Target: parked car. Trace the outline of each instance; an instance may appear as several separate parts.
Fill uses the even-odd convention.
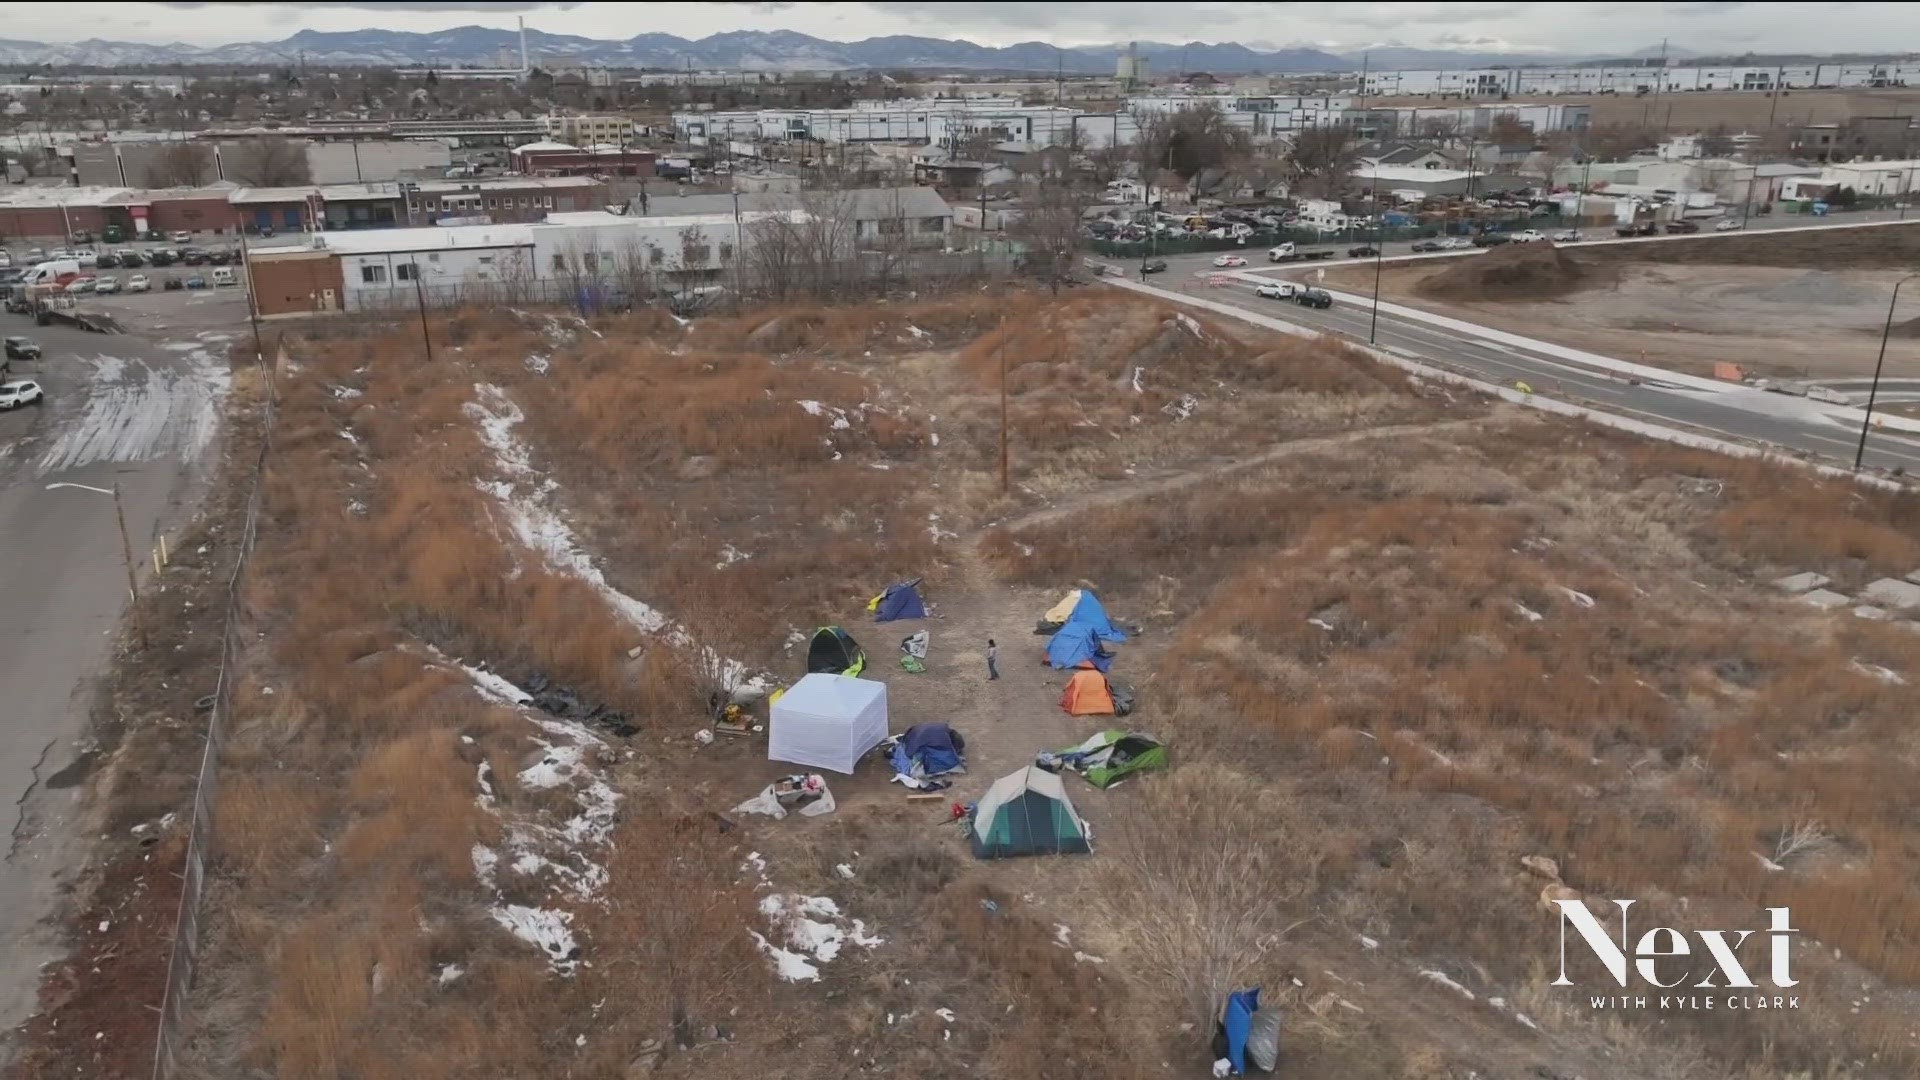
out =
[[[1348,249],[1347,254],[1349,258],[1366,258],[1375,257],[1381,254],[1380,250],[1370,245],[1362,245]]]
[[[25,255],[25,261],[30,264],[46,260],[48,256],[46,250],[38,247],[33,247],[28,249]]]
[[[1223,254],[1212,260],[1212,265],[1219,268],[1244,267],[1248,265],[1247,260],[1241,256],[1229,254]]]
[[[1312,288],[1305,288],[1297,291],[1293,297],[1294,302],[1302,306],[1319,309],[1324,309],[1332,307],[1332,297],[1326,290]]]
[[[185,231],[175,231],[167,233],[166,238],[170,243],[179,244],[189,244],[192,240],[192,233]]]
[[[1411,250],[1415,253],[1437,252],[1444,249],[1440,241],[1434,240],[1423,240],[1412,243]]]
[[[207,255],[208,262],[215,266],[223,266],[235,260],[235,254],[223,248],[208,250]]]
[[[97,294],[107,294],[118,293],[121,288],[121,282],[115,277],[108,276],[97,279],[92,291]]]
[[[77,244],[92,244],[94,241],[94,237],[90,230],[82,229],[72,231],[69,242]]]
[[[1738,219],[1732,218],[1727,218],[1715,224],[1715,231],[1722,232],[1740,230],[1743,226],[1743,222]]]
[[[1470,244],[1475,247],[1489,248],[1503,245],[1511,242],[1512,237],[1504,233],[1480,233],[1474,237]]]
[[[4,339],[4,355],[6,360],[28,360],[41,358],[42,353],[41,347],[34,339],[22,336],[9,336]]]
[[[1142,263],[1141,270],[1142,275],[1163,272],[1167,270],[1167,264],[1164,260],[1154,259]]]
[[[1439,242],[1440,250],[1458,250],[1467,249],[1477,245],[1473,242],[1464,237],[1444,237]]]
[[[192,266],[205,265],[208,261],[208,252],[198,248],[188,248],[181,251],[180,260],[183,265]]]
[[[151,284],[147,274],[135,274],[128,279],[125,288],[128,293],[144,293],[150,290]]]
[[[100,269],[115,269],[121,264],[117,256],[110,252],[102,252],[95,256],[95,266]]]
[[[184,287],[189,290],[195,290],[207,288],[207,282],[205,278],[199,275],[193,275],[186,278],[184,282]]]
[[[184,286],[182,280],[176,277],[170,277],[164,280],[163,287],[163,291],[180,291]]]
[[[133,249],[118,249],[114,254],[123,268],[136,268],[142,265],[144,260],[139,252]]]
[[[1656,223],[1652,221],[1647,221],[1642,223],[1624,225],[1616,227],[1615,231],[1617,236],[1625,238],[1649,236],[1655,235],[1658,230]]]
[[[1697,222],[1682,220],[1667,222],[1665,227],[1668,234],[1690,234],[1699,232],[1700,227]]]
[[[1586,238],[1578,230],[1568,229],[1555,233],[1552,238],[1557,243],[1581,242]]]
[[[226,267],[217,267],[211,271],[211,282],[216,287],[237,285],[237,281],[233,269]]]
[[[1292,298],[1294,293],[1299,290],[1299,286],[1293,282],[1267,282],[1256,287],[1256,295],[1263,298],[1284,300]]]
[[[44,393],[36,382],[29,380],[12,381],[0,383],[0,410],[9,410],[28,405],[37,405],[43,403]]]
[[[1537,230],[1527,229],[1510,234],[1512,242],[1521,243],[1527,243],[1545,240],[1545,235]]]
[[[179,260],[179,253],[173,249],[164,248],[151,251],[148,256],[151,265],[157,268],[171,265]]]
[[[79,250],[71,253],[80,266],[84,268],[93,268],[97,266],[98,254],[90,250]]]
[[[13,264],[13,260],[11,254],[3,249],[0,249],[0,268],[10,268]]]
[[[80,294],[93,292],[97,282],[96,278],[89,276],[82,276],[74,279],[64,286],[63,291],[68,294]]]

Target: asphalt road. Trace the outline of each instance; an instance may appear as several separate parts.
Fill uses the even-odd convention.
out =
[[[106,666],[126,599],[125,571],[112,497],[74,488],[47,489],[54,482],[120,489],[135,560],[145,559],[155,534],[188,516],[199,497],[218,442],[228,343],[247,333],[244,299],[236,289],[194,297],[179,293],[124,299],[114,310],[131,334],[100,335],[63,327],[35,327],[27,316],[0,314],[0,333],[34,336],[46,351],[42,361],[14,362],[14,376],[42,382],[48,401],[42,406],[0,414],[0,684],[6,687],[4,723],[0,723],[0,796],[8,807],[6,853],[0,864],[0,1065],[7,1057],[5,1035],[34,1009],[39,969],[59,954],[60,887],[83,859],[91,831],[79,817],[82,769],[71,768],[86,744],[94,681]]]
[[[1681,426],[1722,437],[1762,442],[1812,454],[1851,467],[1860,430],[1826,417],[1806,400],[1733,387],[1721,392],[1647,382],[1634,386],[1603,371],[1520,346],[1492,342],[1382,311],[1376,329],[1368,306],[1337,303],[1330,309],[1318,310],[1253,295],[1255,281],[1236,278],[1222,288],[1202,284],[1211,268],[1205,256],[1192,256],[1170,262],[1169,272],[1150,278],[1149,284],[1240,307],[1328,333],[1368,342],[1371,328],[1376,345],[1405,357],[1506,386],[1523,381],[1535,390],[1643,420]],[[1920,437],[1873,431],[1869,436],[1865,463],[1920,473]],[[1274,277],[1299,276],[1301,266],[1274,267]]]

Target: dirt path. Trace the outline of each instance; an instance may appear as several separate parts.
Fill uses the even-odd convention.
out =
[[[1174,491],[1205,481],[1211,481],[1297,455],[1319,451],[1383,437],[1437,434],[1469,426],[1499,422],[1505,410],[1497,410],[1486,416],[1429,423],[1364,428],[1334,435],[1293,440],[1276,444],[1255,454],[1216,466],[1103,486],[1002,522],[1002,528],[1018,529],[1047,524],[1075,513]]]

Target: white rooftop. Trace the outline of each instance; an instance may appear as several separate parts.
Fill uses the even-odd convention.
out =
[[[1464,180],[1473,175],[1486,175],[1486,169],[1471,173],[1467,170],[1445,169],[1430,169],[1413,166],[1385,165],[1377,166],[1367,165],[1353,169],[1351,175],[1357,179],[1372,180],[1376,179],[1383,183],[1440,183]]]
[[[299,243],[270,247],[258,246],[253,249],[262,254],[304,249],[329,251],[340,254],[371,254],[523,246],[532,244],[531,226],[522,224],[497,224],[491,225],[457,226],[340,231],[317,233]]]
[[[570,144],[553,140],[541,140],[513,147],[513,152],[538,151],[576,151],[578,148]]]

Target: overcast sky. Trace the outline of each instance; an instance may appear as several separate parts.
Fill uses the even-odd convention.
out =
[[[1238,42],[1259,47],[1301,43],[1352,50],[1375,44],[1589,53],[1631,51],[1669,41],[1695,52],[1876,51],[1920,43],[1920,4],[1691,2],[1687,3],[1091,3],[1002,1],[978,3],[316,3],[309,4],[185,3],[0,3],[0,38],[69,42],[88,38],[204,44],[281,39],[301,29],[346,30],[374,27],[425,32],[470,24],[511,28],[519,14],[542,31],[621,39],[645,32],[665,32],[691,38],[732,30],[792,30],[839,41],[894,34],[963,38],[994,46],[1038,39],[1063,46],[1137,40]]]

